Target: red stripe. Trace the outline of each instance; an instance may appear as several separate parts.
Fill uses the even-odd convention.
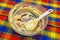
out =
[[[60,22],[48,21],[48,24],[57,25],[55,26],[60,27]]]
[[[57,32],[60,33],[60,28],[59,29],[58,27]]]
[[[0,0],[0,2],[4,2],[6,0]]]
[[[0,38],[2,38],[3,33],[1,31],[0,34]]]
[[[56,22],[54,21],[48,21],[48,24],[56,25]]]
[[[15,35],[8,34],[6,33],[0,32],[0,38],[2,38],[12,40],[21,40],[26,39]],[[10,35],[8,36],[6,38],[6,35]],[[8,39],[8,37],[9,37],[9,38]]]
[[[6,0],[0,0],[0,2],[5,3],[9,2]]]
[[[56,26],[57,24],[60,28],[60,22],[56,22]]]
[[[52,26],[51,28],[51,26],[47,26],[45,29],[50,31],[60,33],[60,28],[56,28]]]
[[[57,14],[60,15],[60,11],[57,11]]]
[[[26,38],[18,36],[11,34],[0,32],[0,38],[2,38],[10,40],[32,40],[30,38]]]
[[[48,27],[47,25],[46,30],[51,30],[49,31],[56,32],[57,30],[57,28],[49,26]]]
[[[8,19],[7,16],[1,15],[0,16],[0,20],[7,20]]]
[[[10,1],[6,4],[13,5],[17,4],[15,3],[17,2]]]
[[[6,15],[10,12],[4,10],[3,13],[3,14],[7,14]]]
[[[58,5],[60,5],[60,2],[57,2]]]
[[[23,40],[23,38],[13,35],[10,36],[12,37],[8,40]]]
[[[48,2],[48,0],[41,0],[44,2]]]

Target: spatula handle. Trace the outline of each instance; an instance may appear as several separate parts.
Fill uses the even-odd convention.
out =
[[[54,10],[50,9],[48,10],[42,14],[37,18],[38,21],[42,18],[44,17],[53,11]]]

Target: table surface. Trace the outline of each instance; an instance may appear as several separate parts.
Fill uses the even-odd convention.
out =
[[[0,0],[0,40],[60,40],[60,0]],[[27,2],[31,2],[33,4],[41,5],[48,10],[49,9],[53,9],[54,11],[50,14],[49,15],[48,19],[48,23],[45,29],[38,34],[34,36],[28,36],[30,37],[26,36],[20,35],[15,32],[11,27],[8,21],[8,16],[10,9],[11,9],[15,6],[14,5],[20,2],[24,2],[22,1]]]

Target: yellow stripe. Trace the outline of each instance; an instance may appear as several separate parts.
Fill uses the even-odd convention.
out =
[[[25,2],[32,2],[34,0],[28,0]]]
[[[0,3],[0,7],[1,5],[3,3]]]
[[[8,24],[10,23],[3,20],[0,20],[0,25],[4,25],[8,27],[9,28],[11,28],[10,24]]]
[[[57,33],[52,32],[48,32],[48,36],[52,38],[57,38]]]
[[[51,6],[55,8],[58,8],[58,5],[56,4],[52,4],[51,2],[51,4],[40,1],[36,1],[36,4],[40,5],[40,4],[44,5]],[[60,5],[59,4],[59,6],[60,6]]]
[[[49,14],[49,16],[55,18],[59,18],[57,16],[59,15],[55,14],[51,14],[53,13]]]
[[[38,1],[36,1],[36,4],[40,5],[42,2]]]
[[[50,17],[55,18],[60,18],[60,15],[54,14],[50,13],[52,14],[49,14]]]
[[[4,7],[13,8],[13,5],[11,5],[4,3],[0,3],[0,6]]]
[[[11,28],[11,24],[10,26],[9,22],[4,21],[4,24],[2,25],[8,26],[6,27]]]
[[[40,34],[44,34],[46,32],[44,30],[40,32]]]
[[[9,8],[13,8],[15,6],[11,5],[7,5],[6,7]]]
[[[1,4],[2,7],[6,7],[8,5],[4,3]]]
[[[4,22],[5,21],[0,20],[0,24],[1,26]]]
[[[58,5],[56,4],[51,4],[52,7],[56,8],[57,7],[58,9]]]
[[[34,0],[21,0],[24,2],[34,2]]]
[[[46,35],[52,38],[57,38],[57,36],[58,34],[54,32],[48,31],[44,31],[43,29],[43,31],[39,33],[42,35]]]
[[[58,18],[60,18],[60,15],[58,15]]]

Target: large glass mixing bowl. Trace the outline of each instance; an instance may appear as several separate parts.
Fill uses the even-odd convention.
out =
[[[19,34],[27,36],[31,36],[35,35],[39,33],[46,27],[48,20],[48,16],[46,16],[39,21],[35,28],[33,28],[33,30],[28,29],[27,31],[27,29],[24,25],[24,22],[27,22],[35,18],[37,18],[47,10],[43,7],[35,4],[34,4],[26,2],[21,2],[17,4],[10,10],[9,15],[9,22],[14,30]],[[27,27],[28,27],[28,26],[27,25]],[[31,28],[32,28],[32,27],[31,26]]]

